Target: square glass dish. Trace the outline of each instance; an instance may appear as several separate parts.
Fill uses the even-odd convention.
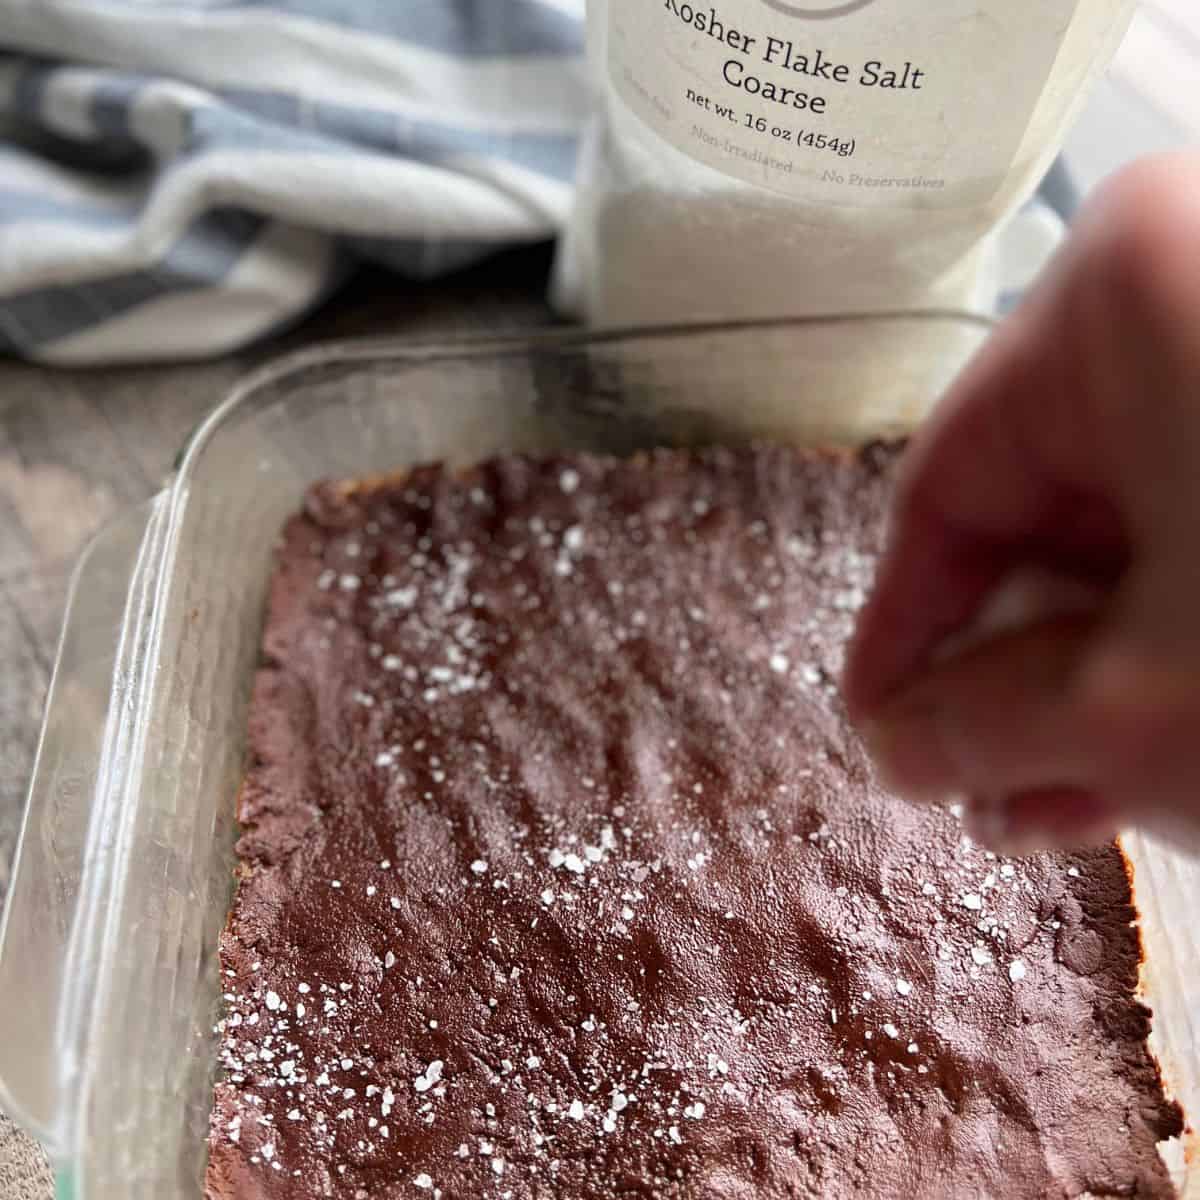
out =
[[[503,450],[589,449],[625,453],[641,447],[770,439],[829,444],[907,432],[987,334],[987,324],[960,316],[890,316],[590,335],[574,332],[437,345],[357,342],[299,354],[250,377],[193,436],[161,494],[102,533],[76,572],[0,945],[0,1104],[47,1145],[57,1164],[60,1196],[93,1200],[170,1200],[201,1195],[220,994],[215,948],[233,893],[234,800],[243,767],[245,721],[273,542],[308,484],[321,477],[366,477],[435,458],[467,463]],[[1155,1009],[1155,1046],[1172,1089],[1191,1114],[1200,1113],[1200,943],[1192,916],[1200,905],[1200,866],[1137,837],[1129,838],[1146,943],[1145,990]],[[1186,1195],[1200,1195],[1200,1163],[1173,1145],[1170,1156]]]

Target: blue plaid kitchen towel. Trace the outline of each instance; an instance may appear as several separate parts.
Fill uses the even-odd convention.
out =
[[[584,56],[584,0],[0,0],[0,352],[68,365],[213,355],[244,344],[295,318],[345,277],[349,264],[369,259],[412,279],[430,279],[511,245],[554,238],[569,215],[578,141],[590,108]]]
[[[368,258],[420,280],[466,265],[501,247],[553,238],[569,210],[578,133],[586,117],[583,0],[0,0],[0,351],[69,364],[215,354],[264,334],[309,307],[343,275],[348,259]]]

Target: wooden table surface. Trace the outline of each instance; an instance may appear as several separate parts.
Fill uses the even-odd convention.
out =
[[[537,327],[553,320],[544,300],[549,253],[540,248],[506,254],[486,265],[437,285],[413,286],[379,274],[364,274],[343,294],[286,335],[233,356],[206,363],[68,371],[0,361],[0,905],[7,891],[16,837],[72,565],[90,536],[116,513],[157,491],[185,437],[243,373],[278,354],[333,338],[386,335],[422,338]],[[22,1137],[0,1112],[0,1200],[49,1200],[53,1189],[45,1165],[18,1173],[12,1164],[31,1161]]]

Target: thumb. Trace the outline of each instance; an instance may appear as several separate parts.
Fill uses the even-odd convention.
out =
[[[927,670],[917,682],[886,704],[864,731],[883,781],[897,792],[918,798],[938,798],[954,795],[1002,797],[1043,789],[1087,790],[1097,783],[1092,721],[1086,705],[1080,702],[1078,683],[1098,638],[1097,617],[1077,614],[1050,618],[1025,629],[996,636]]]
[[[919,681],[889,702],[863,731],[884,784],[912,798],[964,797],[971,804],[973,832],[998,852],[1023,853],[1035,849],[1096,843],[1131,825],[1143,826],[1182,844],[1200,846],[1200,755],[1196,749],[1200,718],[1200,670],[1193,647],[1181,646],[1173,653],[1128,629],[1120,633],[1103,614],[1062,615],[994,638],[928,670]]]

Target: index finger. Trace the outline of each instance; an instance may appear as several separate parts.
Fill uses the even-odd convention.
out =
[[[959,379],[907,453],[893,504],[891,533],[872,597],[861,615],[844,682],[847,701],[857,716],[871,712],[916,671],[943,639],[967,625],[1002,578],[1020,566],[1046,565],[1095,577],[1117,572],[1125,556],[1125,532],[1116,497],[1107,418],[1097,408],[1094,328],[1107,326],[1114,300],[1095,286],[1095,267],[1075,245],[1064,254],[1028,301],[997,333]]]

